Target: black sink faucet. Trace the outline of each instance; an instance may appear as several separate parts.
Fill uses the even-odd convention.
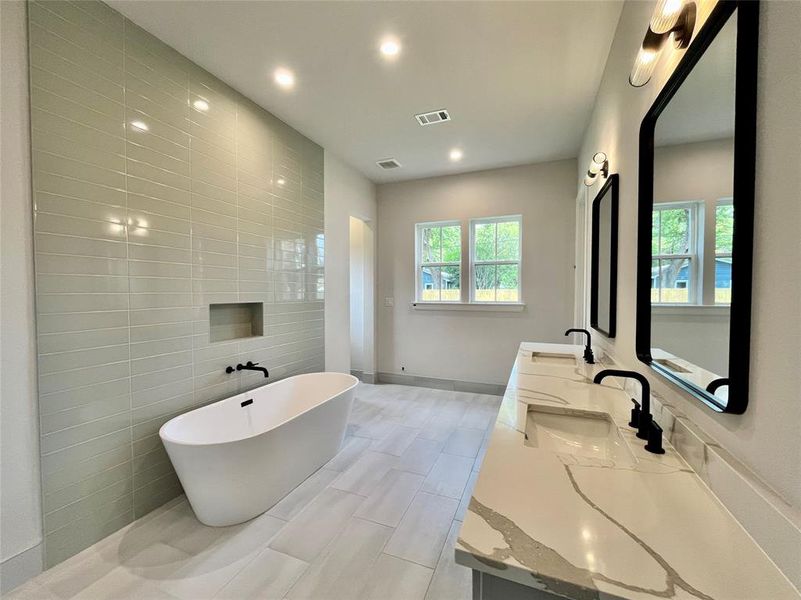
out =
[[[631,418],[629,425],[637,429],[637,437],[641,439],[648,439],[649,434],[653,418],[650,412],[650,385],[648,380],[641,374],[634,371],[611,369],[605,369],[596,374],[593,381],[596,384],[600,384],[604,378],[613,376],[636,379],[641,385],[641,404],[633,399],[634,407],[631,412]]]
[[[591,345],[591,335],[589,331],[585,329],[571,328],[566,331],[564,335],[567,336],[572,333],[584,333],[587,337],[586,344],[583,357],[585,361],[589,364],[595,364],[594,356]]]
[[[722,378],[718,378],[711,381],[705,388],[707,392],[714,394],[718,388],[729,385],[729,380],[726,376]]]
[[[237,364],[236,368],[229,366],[226,369],[226,373],[232,373],[236,370],[237,371],[248,370],[255,371],[259,371],[263,373],[265,378],[269,377],[268,369],[256,366],[260,363],[253,363],[252,361],[248,361],[245,365],[241,364],[242,363]]]

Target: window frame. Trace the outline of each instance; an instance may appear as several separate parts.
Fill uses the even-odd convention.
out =
[[[689,264],[688,275],[688,299],[686,303],[668,302],[661,302],[661,284],[659,288],[659,301],[651,304],[663,306],[682,306],[699,305],[698,299],[703,297],[702,282],[703,272],[701,263],[702,257],[699,252],[699,248],[703,248],[703,239],[698,232],[703,232],[703,224],[698,225],[701,214],[700,206],[703,202],[693,201],[679,201],[677,202],[666,202],[654,203],[651,213],[651,217],[653,221],[653,213],[658,211],[678,209],[689,209],[689,215],[688,236],[689,240],[689,252],[685,253],[665,254],[652,252],[650,261],[678,259],[687,259]],[[661,218],[660,216],[659,235],[661,239]],[[650,239],[649,246],[654,242]],[[653,275],[651,279],[653,290]]]
[[[521,214],[490,217],[471,218],[468,223],[469,235],[468,251],[469,267],[469,300],[470,304],[491,305],[514,305],[523,303],[523,269],[522,265],[523,257],[523,227]],[[475,225],[505,223],[515,221],[518,225],[518,260],[476,260],[475,255]],[[476,278],[475,267],[485,265],[492,265],[496,266],[507,265],[517,265],[518,271],[517,301],[497,301],[497,278],[495,287],[496,299],[491,301],[482,301],[476,300],[475,293],[476,293],[475,284]],[[497,256],[497,230],[496,228],[495,241],[495,248]]]
[[[716,298],[717,266],[717,258],[726,258],[733,259],[733,253],[731,250],[727,252],[717,252],[717,208],[724,206],[730,206],[733,208],[733,197],[724,197],[716,200],[714,204],[714,218],[711,225],[713,250],[713,266],[711,276],[712,305],[717,306],[726,307],[730,306],[731,302],[727,303],[718,303]]]
[[[430,221],[415,224],[415,270],[414,274],[415,280],[415,302],[419,303],[438,304],[442,303],[451,304],[457,304],[461,302],[463,297],[464,267],[464,243],[462,222],[458,220],[447,220],[443,221]],[[426,262],[422,260],[422,233],[424,229],[450,227],[457,225],[460,229],[460,257],[458,262],[447,261],[433,262]],[[426,267],[433,268],[452,267],[459,266],[460,274],[460,293],[459,300],[443,300],[441,287],[439,291],[439,300],[424,300],[421,292],[425,289],[422,280],[422,269]]]

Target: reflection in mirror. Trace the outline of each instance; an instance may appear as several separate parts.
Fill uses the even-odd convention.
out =
[[[713,393],[718,403],[725,407],[728,400],[728,378],[733,254],[732,239],[735,217],[732,204],[734,169],[735,87],[737,16],[736,11],[728,20],[658,117],[654,135],[654,169],[651,241],[651,357],[655,364],[699,388]]]
[[[593,201],[592,208],[592,243],[591,266],[591,326],[608,337],[615,337],[616,331],[617,246],[618,222],[618,175],[612,174],[607,180]]]

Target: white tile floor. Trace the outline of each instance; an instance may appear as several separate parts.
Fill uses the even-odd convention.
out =
[[[501,397],[390,385],[362,385],[358,387],[346,439],[338,455],[265,514],[240,526],[217,528],[204,527],[195,518],[185,498],[180,497],[12,592],[7,599],[176,600],[226,599],[403,600],[466,600],[471,599],[469,570],[454,564],[453,548]]]

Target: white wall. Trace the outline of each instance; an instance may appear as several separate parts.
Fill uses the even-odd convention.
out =
[[[42,533],[36,384],[31,191],[30,175],[29,122],[25,2],[3,0],[0,4],[0,135],[2,142],[0,153],[0,354],[0,542],[0,590],[5,591],[41,570],[41,549]]]
[[[637,361],[635,351],[635,313],[638,134],[641,120],[679,59],[678,52],[664,59],[649,85],[635,90],[626,80],[654,7],[654,2],[627,2],[624,7],[578,162],[579,181],[593,153],[602,150],[609,155],[611,172],[620,173],[620,210],[617,338],[606,344],[620,365],[636,369],[649,376],[657,392],[754,471],[796,508],[801,508],[801,446],[798,441],[801,424],[801,371],[797,365],[801,349],[801,312],[797,303],[801,295],[801,204],[798,187],[799,156],[801,152],[801,52],[797,37],[801,22],[801,2],[767,2],[761,3],[758,92],[758,128],[756,178],[756,225],[755,230],[750,402],[745,415],[723,415],[710,411],[698,401],[686,395]],[[699,4],[699,26],[714,3],[706,0]]]
[[[332,371],[351,372],[349,276],[350,266],[350,216],[357,217],[366,223],[366,238],[368,242],[365,252],[366,265],[364,281],[366,292],[364,329],[369,332],[374,332],[374,267],[375,263],[374,234],[377,213],[374,184],[358,172],[326,150],[324,175],[325,199],[325,354],[326,370]],[[374,371],[374,347],[373,336],[367,334],[364,351],[364,370]]]
[[[365,295],[364,276],[365,267],[364,230],[366,226],[363,220],[350,216],[350,281],[349,285],[350,313],[351,370],[364,370],[364,339],[365,335],[364,320],[365,304],[364,299]]]
[[[378,189],[379,234],[378,257],[378,372],[407,374],[482,383],[505,384],[519,343],[526,340],[564,342],[564,330],[573,325],[573,277],[575,206],[575,160],[562,161],[380,185]],[[527,304],[523,312],[472,312],[415,310],[411,305],[415,298],[414,227],[419,222],[476,218],[510,214],[523,214],[522,283],[523,302]],[[394,298],[394,307],[384,306],[387,297]],[[469,235],[464,223],[462,236]],[[468,285],[468,278],[463,276],[463,285]]]

